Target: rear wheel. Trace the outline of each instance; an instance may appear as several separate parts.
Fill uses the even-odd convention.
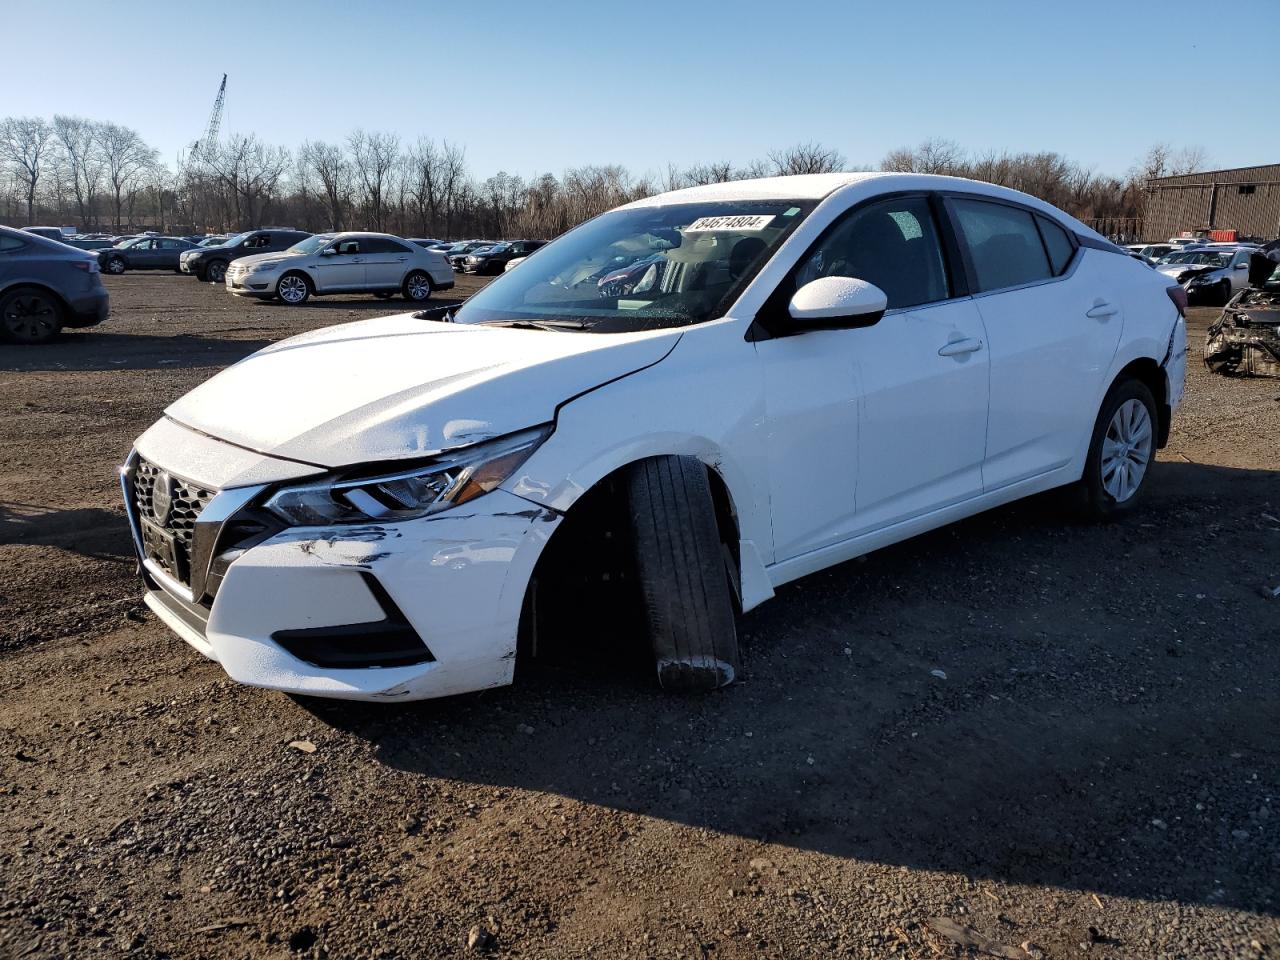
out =
[[[11,343],[36,344],[48,342],[58,336],[63,324],[63,309],[61,303],[51,294],[32,288],[20,288],[0,295],[0,339]]]
[[[403,284],[402,291],[405,298],[410,301],[421,302],[429,299],[432,291],[431,279],[423,271],[413,271],[406,278]]]
[[[1081,483],[1090,512],[1101,518],[1113,518],[1131,510],[1141,497],[1155,457],[1157,426],[1156,404],[1149,388],[1138,379],[1125,379],[1114,385],[1104,400],[1095,426]]]
[[[214,283],[220,283],[224,281],[228,264],[224,261],[213,261],[206,266],[204,279]]]
[[[289,305],[299,305],[305,302],[312,293],[310,283],[304,275],[295,272],[288,273],[281,277],[276,286],[276,295],[280,300]]]
[[[668,456],[645,460],[632,467],[627,476],[629,514],[637,570],[659,682],[664,690],[682,692],[708,691],[731,683],[740,669],[734,602],[706,466],[695,458]]]

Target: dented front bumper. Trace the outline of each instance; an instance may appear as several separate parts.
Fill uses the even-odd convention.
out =
[[[499,489],[455,509],[426,518],[398,523],[287,529],[239,552],[225,565],[212,600],[198,601],[143,556],[148,606],[183,639],[222,666],[234,681],[304,695],[364,700],[407,700],[450,695],[506,684],[512,681],[521,610],[533,567],[561,515]]]

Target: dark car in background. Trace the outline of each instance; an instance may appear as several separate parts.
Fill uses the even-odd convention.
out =
[[[22,232],[26,232],[58,242],[65,242],[66,238],[72,235],[61,228],[48,226],[29,226],[21,228]]]
[[[130,270],[178,270],[180,257],[183,252],[194,249],[194,244],[182,238],[161,236],[143,236],[97,252],[99,263],[103,271],[117,275]]]
[[[456,272],[462,272],[466,256],[482,248],[493,246],[497,241],[481,240],[469,240],[455,243],[445,251],[441,251]]]
[[[187,250],[181,256],[179,266],[180,272],[194,275],[202,281],[220,283],[224,281],[227,269],[231,262],[245,256],[282,251],[312,235],[307,232],[289,228],[269,228],[245,232],[229,238],[223,244]]]
[[[0,226],[0,341],[27,344],[43,343],[55,338],[63,327],[92,326],[104,320],[109,313],[109,295],[103,283],[98,262],[93,255],[31,233]]]
[[[502,241],[487,248],[480,248],[466,255],[462,262],[464,272],[481,275],[502,273],[510,260],[526,257],[547,242],[542,240]]]

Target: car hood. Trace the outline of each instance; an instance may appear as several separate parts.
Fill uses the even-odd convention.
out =
[[[256,264],[271,261],[279,261],[305,258],[305,254],[291,253],[281,250],[279,251],[249,255],[237,258],[236,263],[241,267],[246,269],[251,268]]]
[[[1175,264],[1165,264],[1156,266],[1156,270],[1164,275],[1171,277],[1176,277],[1188,272],[1204,272],[1223,268],[1203,264],[1181,263]]]
[[[628,334],[602,334],[472,326],[429,321],[406,314],[324,328],[268,347],[223,371],[167,408],[169,418],[200,432],[261,453],[327,467],[425,456],[554,420],[558,405],[588,390],[655,363],[668,354],[680,336],[678,329]]]

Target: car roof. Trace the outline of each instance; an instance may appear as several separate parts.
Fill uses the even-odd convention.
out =
[[[1037,210],[1062,223],[1068,224],[1073,231],[1107,245],[1107,249],[1120,249],[1096,231],[1064,211],[1034,196],[995,184],[961,177],[897,172],[847,172],[772,177],[695,186],[639,199],[618,208],[625,209],[662,206],[676,203],[745,200],[818,200],[874,183],[874,189],[865,190],[867,198],[898,191],[954,191],[1010,201]]]

